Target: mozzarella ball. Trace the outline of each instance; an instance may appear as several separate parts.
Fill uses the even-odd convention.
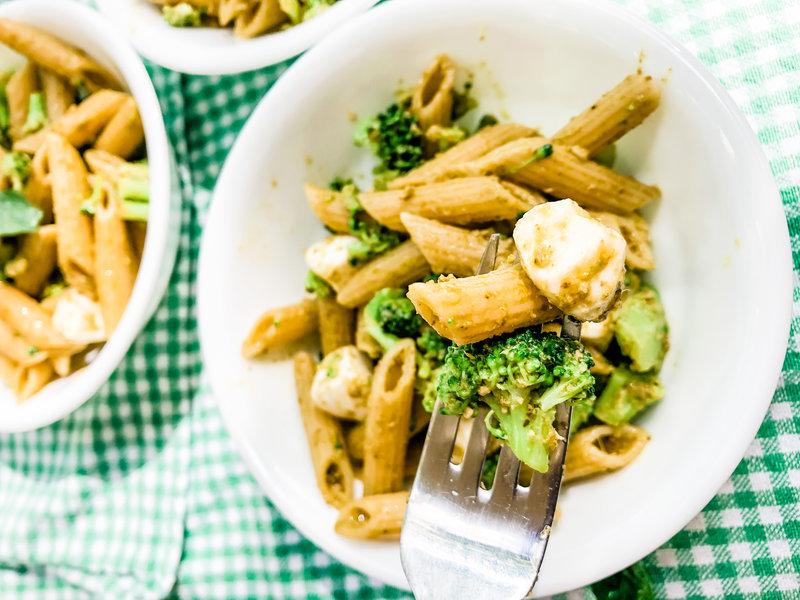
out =
[[[347,235],[333,235],[308,247],[305,253],[305,260],[309,269],[332,286],[338,292],[340,288],[359,268],[350,263],[349,247],[358,241],[355,237]]]
[[[354,346],[343,346],[329,353],[320,364],[313,380],[311,390],[311,399],[313,404],[322,410],[342,419],[361,421],[365,420],[367,409],[367,400],[369,395],[372,377],[372,364],[365,355]]]
[[[569,198],[539,205],[529,210],[516,224],[513,236],[523,267],[534,284],[553,305],[565,313],[583,321],[600,321],[613,305],[623,284],[625,269],[626,242],[619,232],[599,222]]]
[[[99,304],[91,299],[69,287],[55,297],[52,318],[53,328],[67,339],[78,344],[91,344],[101,342],[107,339],[102,313]]]

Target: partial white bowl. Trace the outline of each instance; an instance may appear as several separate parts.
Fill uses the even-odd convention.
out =
[[[178,28],[168,25],[163,19],[160,8],[147,0],[102,0],[99,4],[100,10],[126,33],[142,55],[150,61],[177,71],[200,75],[221,75],[239,73],[278,63],[301,53],[348,20],[369,9],[379,0],[341,0],[313,19],[279,32],[266,34],[250,39],[240,39],[234,36],[230,28]]]
[[[407,587],[396,543],[353,542],[333,532],[335,511],[324,503],[315,485],[306,441],[296,403],[290,362],[279,355],[264,361],[244,361],[239,354],[240,343],[258,315],[266,308],[294,302],[303,294],[304,248],[326,234],[302,197],[303,181],[325,184],[335,175],[369,171],[364,150],[352,147],[352,114],[372,115],[390,102],[398,82],[411,83],[438,52],[448,52],[458,64],[473,69],[480,109],[553,132],[635,68],[642,50],[648,72],[669,77],[660,110],[619,144],[619,169],[661,186],[664,198],[650,209],[657,263],[654,280],[662,294],[671,325],[671,348],[663,373],[667,397],[640,420],[653,439],[636,462],[618,473],[567,487],[560,501],[560,514],[535,592],[543,596],[582,586],[622,569],[662,545],[702,509],[729,476],[753,438],[769,404],[780,370],[789,331],[792,268],[787,228],[777,190],[757,139],[727,93],[694,57],[648,23],[598,0],[523,2],[516,0],[406,0],[387,3],[334,33],[294,64],[259,104],[233,148],[219,180],[204,232],[199,269],[199,325],[205,364],[227,426],[266,494],[302,533],[342,562],[391,585]]]
[[[15,19],[37,26],[84,50],[119,76],[136,100],[144,127],[150,168],[150,203],[148,229],[143,256],[134,289],[123,317],[114,333],[90,365],[68,377],[53,382],[23,403],[18,404],[12,393],[0,383],[0,432],[15,432],[31,430],[48,425],[64,417],[85,402],[106,382],[156,308],[166,288],[175,258],[179,223],[179,196],[173,159],[157,97],[142,62],[126,39],[120,36],[94,11],[73,1],[57,0],[18,0],[0,4],[0,17]],[[15,59],[7,50],[0,55],[0,61],[6,65]]]

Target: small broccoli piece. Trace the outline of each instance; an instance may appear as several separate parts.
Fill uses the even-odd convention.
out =
[[[0,169],[2,176],[10,181],[12,189],[18,192],[22,192],[29,178],[31,169],[31,161],[28,155],[19,151],[13,151],[8,153],[3,157]]]
[[[417,338],[422,324],[422,319],[417,314],[414,306],[405,294],[405,290],[398,288],[384,288],[376,293],[364,309],[364,313],[367,331],[379,344],[384,352],[388,350],[402,338]]]
[[[484,460],[481,473],[480,484],[485,489],[492,489],[499,459],[499,449],[498,451],[488,454]]]
[[[145,162],[139,163],[127,163],[122,169],[117,184],[117,192],[122,199],[143,203],[149,202],[149,165]]]
[[[553,151],[553,145],[546,143],[536,149],[530,157],[515,165],[503,168],[501,175],[511,175],[519,171],[532,163],[545,159],[552,155]]]
[[[479,120],[477,125],[476,132],[486,127],[495,125],[499,123],[499,121],[494,115],[490,114],[484,114]]]
[[[402,234],[389,229],[380,224],[367,214],[356,195],[357,189],[354,185],[345,185],[341,191],[344,196],[344,201],[349,213],[348,222],[349,231],[358,241],[353,243],[349,248],[350,261],[353,265],[365,262],[399,245],[405,238]]]
[[[6,148],[10,148],[12,144],[9,133],[10,121],[10,116],[7,95],[5,91],[5,83],[0,88],[0,144]]]
[[[410,101],[406,100],[391,104],[386,110],[372,118],[359,123],[354,134],[354,143],[359,146],[369,146],[382,163],[376,172],[395,171],[400,174],[405,173],[419,165],[424,160],[423,137],[416,117],[409,111]]]
[[[597,600],[656,600],[649,574],[642,563],[637,563],[626,569],[601,581],[592,584],[591,590]]]
[[[29,100],[28,112],[26,120],[23,127],[23,133],[28,134],[35,133],[44,127],[48,122],[46,107],[43,94],[40,92],[35,92],[30,95]]]
[[[596,403],[594,409],[595,416],[604,422],[614,426],[627,423],[642,410],[648,406],[662,399],[664,395],[664,390],[658,378],[652,374],[635,373],[624,367],[616,367]]]
[[[627,270],[625,274],[624,283],[624,288],[629,292],[636,292],[640,290],[641,284],[641,277],[635,272],[631,270]]]
[[[314,294],[319,298],[330,298],[333,294],[333,290],[327,282],[311,271],[309,270],[306,275],[304,285],[306,291]]]
[[[428,412],[432,412],[436,401],[437,378],[446,355],[447,349],[452,342],[440,336],[429,326],[423,323],[419,335],[416,339],[417,352],[416,356],[418,391],[421,395],[423,406]]]
[[[443,152],[462,141],[466,138],[466,132],[458,126],[447,127],[443,127],[436,125],[432,125],[426,132],[425,136],[427,140],[437,145],[438,152]]]
[[[165,5],[162,9],[162,13],[165,20],[168,24],[174,27],[199,27],[202,23],[203,12],[200,8],[196,8],[186,2],[182,2],[174,5]]]
[[[627,296],[615,312],[614,317],[614,327],[615,337],[622,353],[631,359],[631,369],[640,373],[660,369],[668,347],[668,326],[664,309],[655,290],[647,285],[638,291]]]
[[[43,299],[51,297],[56,296],[66,290],[67,286],[65,282],[61,280],[58,280],[45,286],[45,287],[41,295]]]
[[[438,378],[437,395],[446,414],[462,414],[468,407],[477,408],[478,402],[486,403],[490,409],[486,417],[487,426],[492,434],[505,441],[520,460],[536,471],[543,472],[548,468],[549,452],[558,437],[553,425],[556,406],[564,402],[577,403],[591,401],[594,396],[594,379],[589,370],[594,362],[579,342],[559,337],[551,333],[535,334],[530,329],[478,343],[464,346],[450,346]]]
[[[616,158],[617,153],[615,144],[610,144],[601,149],[597,154],[592,157],[593,161],[609,168],[613,168]]]
[[[298,24],[302,18],[302,8],[299,0],[278,0],[279,7],[289,18],[292,24]]]

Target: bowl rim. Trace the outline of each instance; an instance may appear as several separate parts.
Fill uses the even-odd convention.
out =
[[[777,274],[769,300],[774,306],[760,316],[767,319],[762,372],[756,376],[750,412],[742,418],[736,442],[729,445],[726,455],[718,461],[714,477],[709,477],[691,493],[669,518],[655,524],[646,541],[615,551],[613,566],[596,568],[581,579],[559,580],[545,590],[534,590],[536,594],[553,594],[587,585],[636,562],[662,545],[689,523],[717,493],[745,454],[766,414],[780,375],[790,328],[792,309],[792,261],[788,229],[778,189],[762,148],[752,128],[729,94],[703,64],[685,48],[654,25],[635,14],[606,0],[562,0],[557,9],[565,7],[589,12],[639,30],[655,44],[661,46],[679,63],[683,64],[713,97],[726,122],[747,142],[746,152],[753,160],[746,165],[763,189],[764,201],[761,216],[771,235],[772,270]],[[204,231],[198,265],[198,322],[201,350],[211,390],[235,445],[264,492],[294,527],[320,547],[348,566],[391,585],[408,590],[408,584],[402,573],[365,571],[362,562],[363,551],[359,548],[335,548],[306,523],[299,507],[293,504],[271,472],[261,466],[262,460],[246,442],[244,433],[233,416],[225,410],[223,375],[215,371],[212,350],[208,344],[211,315],[205,310],[205,290],[209,285],[208,269],[210,248],[208,231]],[[217,213],[231,207],[221,200],[229,179],[235,177],[235,160],[244,144],[243,140],[252,136],[253,125],[292,95],[302,85],[307,91],[314,81],[307,76],[323,64],[329,49],[361,29],[397,16],[402,20],[415,10],[431,9],[425,0],[403,0],[384,4],[359,17],[330,35],[291,66],[257,105],[230,151],[217,182],[207,216],[207,223],[215,222]],[[480,0],[440,0],[435,10],[461,9]],[[520,7],[516,0],[496,0],[498,10],[509,12]]]
[[[302,53],[344,22],[366,11],[380,0],[341,0],[314,18],[279,32],[265,34],[246,40],[235,39],[232,45],[214,47],[213,52],[198,52],[199,44],[188,41],[196,32],[184,29],[157,36],[147,35],[145,31],[133,29],[128,26],[126,15],[129,10],[142,10],[152,8],[147,6],[137,6],[137,0],[106,0],[99,3],[99,10],[124,31],[140,54],[150,61],[173,70],[194,75],[231,75],[273,65]],[[204,33],[210,28],[203,28]]]
[[[41,27],[37,14],[61,15],[71,28],[89,31],[105,49],[124,83],[136,100],[143,124],[150,169],[150,204],[147,235],[140,267],[132,294],[122,318],[115,331],[90,364],[68,377],[52,383],[17,407],[17,414],[0,419],[0,432],[9,433],[34,430],[51,424],[67,416],[95,394],[121,362],[134,340],[151,316],[165,291],[177,251],[176,237],[178,221],[174,208],[176,201],[172,194],[175,173],[172,154],[159,102],[151,80],[141,60],[125,38],[120,37],[96,11],[74,1],[52,0],[14,0],[0,5],[0,16],[22,21]],[[47,411],[36,405],[39,394],[46,394],[49,386],[60,382],[58,402]],[[67,33],[57,32],[59,37],[71,44],[73,37]]]

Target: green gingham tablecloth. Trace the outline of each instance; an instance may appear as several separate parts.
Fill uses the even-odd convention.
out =
[[[226,154],[254,106],[290,63],[230,77],[192,77],[149,66],[181,170],[183,202],[180,244],[173,278],[162,304],[111,379],[94,398],[62,422],[33,433],[0,436],[0,597],[219,598],[398,598],[406,595],[346,568],[302,537],[266,500],[234,449],[202,376],[195,307],[197,253],[205,209]],[[792,335],[779,386],[768,414],[744,460],[709,505],[666,545],[645,559],[659,598],[800,598],[800,284],[795,285]],[[796,277],[800,262],[800,0],[618,0],[677,38],[710,67],[743,110],[763,144],[780,189],[792,237]],[[583,599],[583,590],[569,596]]]

